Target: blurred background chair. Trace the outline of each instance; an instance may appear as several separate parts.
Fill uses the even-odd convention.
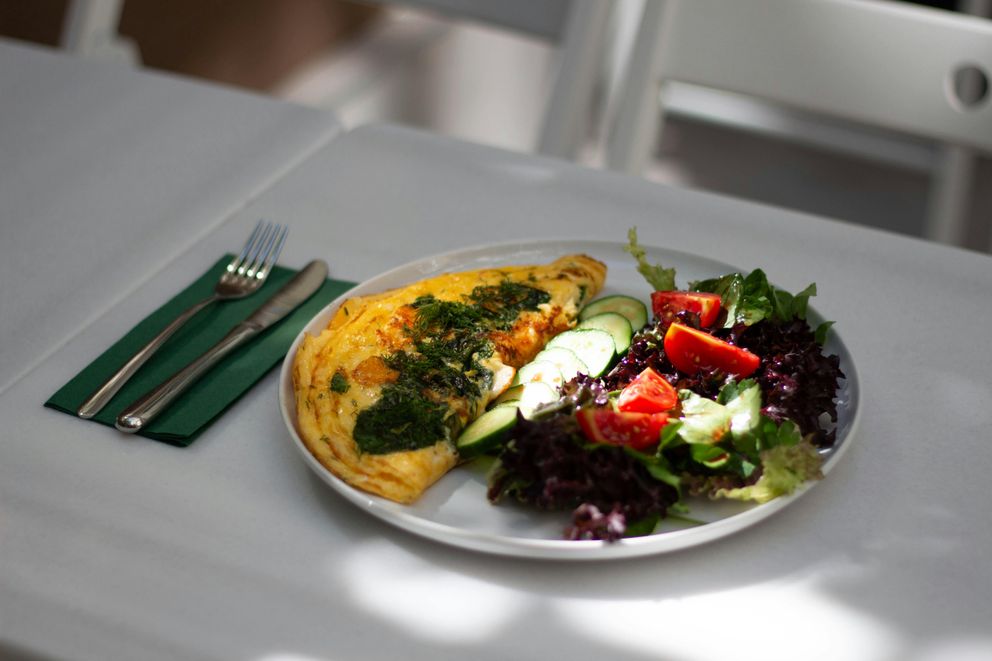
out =
[[[424,10],[449,18],[482,24],[523,34],[552,44],[556,51],[535,150],[545,155],[574,159],[587,140],[597,116],[593,106],[599,97],[598,84],[609,39],[614,0],[500,0],[496,2],[482,2],[478,0],[381,0],[367,5],[387,5]],[[68,51],[84,56],[121,60],[137,64],[140,59],[131,41],[118,33],[125,0],[70,0],[66,13],[61,46]],[[486,71],[478,71],[479,80],[484,82]]]
[[[387,0],[396,4],[436,11],[446,16],[488,24],[544,39],[555,45],[557,50],[550,89],[536,147],[537,153],[570,159],[575,159],[587,138],[595,115],[593,106],[597,97],[597,85],[609,42],[609,33],[614,0],[500,0],[496,2],[480,2],[476,0]]]
[[[72,0],[66,10],[60,45],[66,51],[82,56],[121,61],[131,65],[139,63],[139,55],[132,41],[121,36],[118,30],[124,0]]]
[[[992,212],[992,157],[971,137],[988,135],[988,36],[985,22],[961,16],[961,11],[990,15],[992,0],[793,0],[694,0],[374,0],[0,0],[0,35],[59,46],[77,55],[117,60],[251,90],[334,112],[347,128],[374,122],[392,122],[507,149],[544,153],[599,166],[609,146],[611,165],[668,184],[704,189],[896,231],[986,249]],[[899,123],[910,114],[972,122],[978,129],[963,138]],[[972,62],[943,60],[944,53],[962,53],[966,41],[979,53]],[[878,116],[851,115],[867,98]],[[830,80],[801,87],[811,76],[802,67]],[[859,20],[845,20],[833,7],[843,7]],[[932,34],[954,34],[951,47]],[[629,119],[612,121],[618,105]],[[805,20],[817,5],[825,15]],[[870,12],[879,20],[860,20]]]
[[[992,153],[992,107],[988,80],[992,67],[992,22],[985,19],[882,0],[646,0],[606,147],[606,165],[630,173],[643,173],[648,164],[673,101],[683,107],[717,89],[731,92],[740,119],[755,98],[865,126],[826,124],[819,128],[805,115],[791,126],[798,137],[807,142],[881,159],[922,162],[931,179],[924,234],[933,239],[961,245],[970,228],[965,227],[970,190],[971,150]],[[770,128],[759,119],[754,126]],[[922,137],[929,145],[908,136]],[[988,233],[988,220],[980,231]]]

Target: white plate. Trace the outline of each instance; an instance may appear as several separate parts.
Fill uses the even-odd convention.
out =
[[[809,483],[791,495],[761,505],[726,501],[690,500],[690,516],[708,522],[691,528],[668,523],[652,535],[608,543],[600,541],[570,541],[560,538],[570,518],[569,512],[541,513],[511,504],[490,505],[486,497],[486,461],[478,461],[455,469],[430,488],[414,505],[402,505],[352,488],[321,465],[308,451],[297,433],[291,365],[304,333],[316,334],[325,328],[338,306],[348,297],[384,291],[429,276],[448,272],[514,264],[547,263],[564,254],[584,252],[608,264],[607,286],[602,294],[622,293],[648,300],[649,286],[636,271],[633,260],[618,243],[579,241],[537,241],[525,244],[500,244],[471,248],[422,259],[397,268],[362,283],[328,305],[308,323],[289,350],[280,374],[280,407],[293,441],[309,466],[336,492],[380,519],[408,531],[447,544],[500,555],[560,559],[601,559],[641,556],[687,548],[725,536],[752,525],[793,502],[817,483]],[[827,474],[850,444],[858,416],[858,384],[852,359],[836,333],[831,331],[826,350],[839,355],[845,377],[838,396],[837,442],[825,460],[823,472]],[[675,251],[647,247],[649,260],[675,267],[680,287],[693,280],[713,277],[741,270],[712,260]]]

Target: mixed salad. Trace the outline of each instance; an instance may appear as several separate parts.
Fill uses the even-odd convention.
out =
[[[539,509],[571,512],[565,538],[614,540],[653,533],[663,518],[687,515],[686,496],[765,502],[790,493],[803,483],[821,477],[822,455],[835,443],[836,397],[842,373],[837,355],[826,355],[823,346],[830,322],[812,328],[806,317],[808,299],[816,293],[815,284],[794,295],[772,286],[761,269],[677,286],[675,270],[649,263],[632,227],[627,248],[651,287],[650,308],[634,297],[610,296],[593,301],[582,310],[577,327],[556,337],[532,362],[518,370],[516,383],[456,441],[462,456],[496,455],[487,495],[493,504],[512,499]]]

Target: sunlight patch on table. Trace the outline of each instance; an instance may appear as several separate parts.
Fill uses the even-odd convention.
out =
[[[449,572],[441,573],[436,565],[385,541],[373,540],[359,546],[342,562],[329,562],[327,572],[341,575],[350,602],[367,611],[369,615],[419,637],[445,643],[476,643],[489,639],[500,632],[519,612],[523,598],[512,591],[474,578]]]
[[[670,599],[611,602],[602,600],[574,601],[560,606],[560,614],[569,624],[584,635],[625,651],[688,661],[731,658],[737,661],[831,661],[838,659],[865,661],[883,658],[898,658],[896,636],[881,622],[824,595],[813,585],[799,583],[762,585]]]

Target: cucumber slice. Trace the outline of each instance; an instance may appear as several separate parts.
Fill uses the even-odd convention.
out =
[[[610,333],[614,340],[617,354],[624,355],[630,347],[633,330],[629,320],[621,314],[614,312],[605,312],[585,319],[577,325],[575,330],[590,329],[602,330]]]
[[[535,408],[541,405],[557,401],[559,397],[558,391],[545,383],[538,382],[534,382],[525,386],[523,395],[520,401],[526,405],[533,404]]]
[[[515,394],[503,393],[511,397],[517,397],[516,399],[496,400],[496,407],[507,407],[512,406],[518,408],[527,419],[539,406],[559,400],[558,391],[545,383],[537,381],[517,386],[510,390],[519,390]]]
[[[590,303],[581,310],[579,316],[580,322],[606,312],[614,312],[620,314],[628,319],[634,332],[641,330],[647,324],[648,318],[647,308],[644,303],[633,297],[622,295],[614,295],[598,299]]]
[[[500,406],[484,413],[478,418],[466,427],[456,441],[456,449],[463,458],[471,458],[497,448],[516,421],[517,410],[516,406]]]
[[[552,347],[549,342],[549,345],[535,357],[534,361],[549,361],[556,365],[562,374],[563,382],[567,382],[576,376],[580,372],[588,375],[589,368],[574,351],[566,347]],[[560,383],[555,387],[560,387]]]
[[[596,329],[567,330],[554,338],[548,344],[549,348],[566,348],[575,353],[588,368],[587,374],[592,377],[599,377],[607,370],[616,355],[616,346],[611,334],[605,331]]]
[[[524,388],[526,384],[521,383],[510,387],[496,398],[495,398],[490,406],[491,408],[500,405],[508,403],[513,403],[517,402],[521,399]]]
[[[517,372],[512,384],[513,386],[533,382],[541,382],[546,384],[555,389],[559,388],[564,381],[563,375],[561,369],[554,363],[548,360],[536,359],[535,360],[521,367]]]

